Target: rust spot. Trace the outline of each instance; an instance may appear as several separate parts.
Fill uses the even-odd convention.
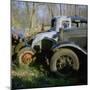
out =
[[[26,54],[22,55],[21,59],[24,64],[27,64],[32,61],[32,56],[34,56],[30,53],[24,53]]]

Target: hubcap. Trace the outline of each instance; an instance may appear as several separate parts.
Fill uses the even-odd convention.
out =
[[[32,61],[32,57],[33,55],[32,54],[28,52],[28,53],[23,54],[21,58],[22,62],[25,64],[27,64],[31,62]]]
[[[56,66],[58,71],[63,73],[67,73],[66,74],[70,72],[73,67],[73,61],[71,57],[69,56],[65,56],[67,55],[63,56],[59,56],[61,57],[57,60]]]

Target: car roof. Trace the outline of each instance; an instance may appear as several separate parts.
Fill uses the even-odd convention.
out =
[[[76,21],[77,20],[78,20],[82,23],[87,23],[87,18],[86,18],[82,16],[69,16],[67,17],[71,18],[72,22]]]
[[[78,21],[82,23],[87,23],[87,18],[82,16],[80,16],[74,15],[76,16],[56,16],[52,18],[52,20],[56,19],[65,18],[71,18],[71,21],[74,22]]]

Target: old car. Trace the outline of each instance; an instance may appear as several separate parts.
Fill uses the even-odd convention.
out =
[[[17,45],[15,49],[15,53],[17,54],[17,61],[19,66],[28,66],[34,61],[36,61],[33,59],[37,58],[38,55],[43,58],[41,58],[39,59],[45,60],[47,60],[46,61],[50,68],[50,71],[56,73],[57,71],[60,75],[64,76],[65,75],[69,75],[74,71],[76,72],[82,69],[82,66],[85,67],[83,70],[86,70],[87,58],[87,53],[83,48],[87,49],[87,22],[86,18],[78,16],[60,16],[52,18],[51,23],[51,29],[45,32],[43,32],[39,33],[34,36],[30,37],[30,39],[26,41],[19,43],[19,45]]]

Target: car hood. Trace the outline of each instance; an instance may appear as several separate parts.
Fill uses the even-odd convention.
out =
[[[57,35],[57,32],[52,30],[53,31],[48,32],[47,30],[47,32],[43,32],[38,34],[34,37],[34,39],[32,43],[32,47],[38,42],[44,39],[45,38],[49,38],[53,39],[53,37],[56,33]]]

